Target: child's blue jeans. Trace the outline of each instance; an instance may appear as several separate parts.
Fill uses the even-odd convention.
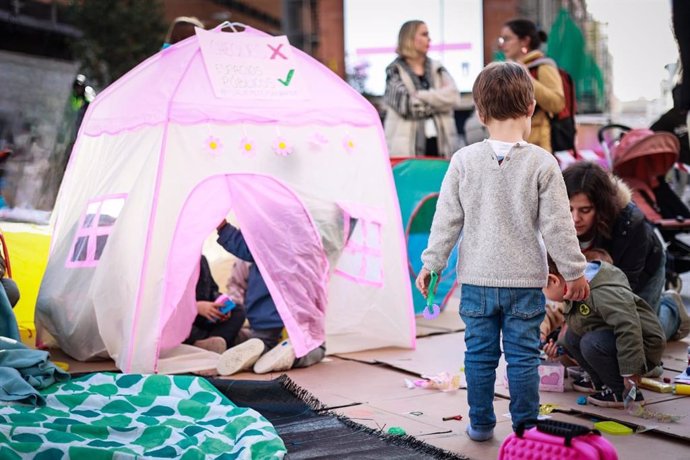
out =
[[[474,430],[489,431],[496,425],[496,419],[493,406],[496,371],[501,353],[500,336],[503,331],[503,348],[508,365],[507,369],[511,402],[509,406],[513,428],[524,422],[537,420],[539,408],[539,327],[545,315],[545,299],[540,288],[499,288],[462,284],[460,314],[466,326],[465,337],[466,348],[465,359],[465,371],[467,383],[470,422]]]

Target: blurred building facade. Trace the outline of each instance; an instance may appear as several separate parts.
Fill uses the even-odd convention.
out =
[[[80,63],[71,51],[70,42],[80,39],[81,31],[67,21],[64,12],[71,0],[0,0],[0,86],[9,90],[0,93],[0,144],[17,144],[17,139],[26,141],[21,152],[33,152],[24,156],[27,167],[53,148],[60,124],[61,111]],[[245,24],[274,35],[285,34],[291,43],[317,59],[345,79],[344,0],[157,0],[161,3],[165,22],[169,24],[177,16],[196,16],[210,29],[226,21]],[[532,20],[545,31],[549,31],[564,7],[583,34],[586,48],[602,72],[606,93],[603,98],[593,94],[578,94],[580,112],[586,113],[606,111],[611,108],[611,59],[608,52],[606,26],[593,21],[587,10],[586,0],[483,0],[484,63],[491,62],[497,50],[497,38],[504,23],[512,18],[524,17]],[[21,206],[42,206],[25,198]]]
[[[290,43],[319,60],[340,76],[345,76],[344,48],[343,0],[161,0],[164,6],[166,22],[171,22],[176,16],[195,16],[201,20],[208,29],[226,21],[242,23],[274,35],[286,34]]]
[[[529,19],[548,34],[558,17],[562,9],[566,10],[583,35],[585,47],[584,51],[591,56],[601,73],[601,77],[606,84],[598,88],[593,82],[578,90],[578,113],[595,113],[606,112],[610,110],[612,101],[611,84],[612,80],[611,63],[611,57],[608,50],[608,37],[606,33],[606,25],[595,21],[588,12],[586,0],[483,0],[484,8],[484,53],[485,63],[491,62],[498,50],[497,43],[497,38],[504,23],[511,19],[519,17]]]

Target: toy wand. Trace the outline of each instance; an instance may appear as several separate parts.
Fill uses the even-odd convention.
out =
[[[427,298],[427,303],[425,308],[423,311],[423,315],[425,319],[433,319],[440,315],[440,309],[439,305],[434,303],[435,297],[435,293],[438,280],[438,274],[432,270],[430,273],[430,281],[428,293]]]

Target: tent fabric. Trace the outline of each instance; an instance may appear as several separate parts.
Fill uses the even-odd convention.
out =
[[[275,297],[277,308],[294,342],[304,347],[295,352],[302,356],[325,341],[325,308],[327,301],[326,285],[329,268],[322,245],[320,235],[301,201],[276,181],[262,176],[217,176],[209,179],[197,187],[185,205],[171,246],[181,249],[171,254],[168,266],[167,298],[179,298],[183,288],[190,302],[194,302],[195,284],[186,286],[185,281],[196,277],[191,277],[191,273],[197,266],[188,266],[181,270],[179,261],[189,260],[202,251],[199,246],[184,245],[188,235],[199,233],[196,227],[204,228],[203,219],[207,220],[205,227],[216,225],[223,218],[228,207],[233,208],[249,246],[253,248],[254,256],[262,274],[270,274],[265,278],[270,291],[282,293]],[[184,325],[194,320],[195,313],[176,309],[175,304],[164,301],[161,322],[167,326],[162,335],[160,349],[166,350],[186,339],[186,335],[176,336],[175,331],[185,331]],[[231,202],[226,203],[220,199],[215,202],[216,212],[212,213],[207,209],[203,216],[196,215],[209,196],[224,197],[223,191],[230,191],[226,196]],[[273,236],[283,234],[285,225],[303,229],[290,239],[277,239]],[[317,311],[301,308],[311,303],[307,293],[316,300]],[[294,300],[295,309],[290,309],[285,303],[285,298]],[[270,284],[273,280],[290,280],[289,283]],[[180,312],[183,316],[176,321],[170,317]],[[303,329],[314,331],[307,337],[302,333]]]
[[[354,90],[335,74],[323,72],[323,65],[297,49],[293,49],[299,60],[300,72],[307,80],[304,85],[310,89],[308,106],[296,103],[277,105],[274,99],[235,100],[229,105],[225,99],[215,97],[206,70],[197,39],[192,38],[161,51],[138,66],[124,78],[116,82],[100,94],[92,103],[98,110],[93,110],[88,123],[82,130],[83,134],[96,135],[107,133],[116,133],[146,125],[153,126],[168,122],[179,124],[194,124],[218,121],[236,123],[252,122],[257,123],[278,123],[286,125],[313,123],[331,125],[345,123],[355,126],[370,126],[379,122],[378,113],[351,96]],[[242,34],[252,37],[266,35],[249,27]],[[115,92],[119,97],[108,97]]]
[[[414,286],[414,281],[422,267],[421,254],[426,247],[440,189],[450,161],[439,159],[411,158],[406,160],[393,162],[393,174],[397,189],[407,246],[407,257],[408,271],[411,283],[414,309],[416,314],[422,314],[426,306],[426,300]],[[453,249],[449,258],[448,265],[445,270],[441,273],[436,294],[437,303],[444,306],[457,286],[456,282],[457,248]]]
[[[158,362],[185,339],[196,311],[194,300],[195,269],[203,243],[229,211],[234,214],[271,293],[299,357],[325,341],[330,354],[390,346],[414,347],[415,327],[400,214],[381,125],[374,107],[317,61],[293,48],[289,65],[304,90],[298,97],[248,100],[215,96],[197,37],[192,37],[153,56],[101,93],[86,113],[54,210],[51,250],[37,303],[36,319],[39,333],[52,336],[67,353],[81,361],[109,355],[124,372],[171,371],[171,365]],[[270,46],[277,46],[276,39],[249,28],[244,33],[207,32],[222,46],[241,46],[260,37]]]

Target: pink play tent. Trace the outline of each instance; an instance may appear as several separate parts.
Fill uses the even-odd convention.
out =
[[[250,28],[238,33],[227,33],[218,28],[212,31],[197,30],[197,35],[155,54],[104,91],[91,105],[83,123],[54,210],[51,252],[37,302],[36,319],[39,336],[52,336],[63,350],[81,361],[109,355],[124,372],[174,372],[191,369],[183,343],[195,316],[195,286],[202,243],[228,213],[233,212],[270,290],[298,356],[302,356],[325,340],[330,354],[389,346],[414,347],[415,327],[399,209],[378,114],[367,101],[320,63],[289,45],[285,37],[272,37]]]

